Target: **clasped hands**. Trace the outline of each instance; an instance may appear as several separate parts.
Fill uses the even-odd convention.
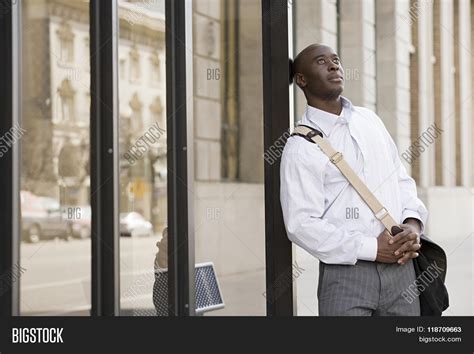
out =
[[[402,231],[393,236],[386,230],[379,235],[377,241],[378,245],[376,261],[383,263],[397,263],[401,265],[406,264],[409,260],[419,256],[418,252],[421,247],[420,236],[420,228],[417,220],[414,222],[409,222],[398,226],[402,229]]]

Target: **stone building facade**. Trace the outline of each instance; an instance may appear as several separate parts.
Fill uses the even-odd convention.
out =
[[[293,2],[294,52],[298,52],[310,43],[321,42],[338,49],[346,75],[345,95],[355,104],[371,108],[380,116],[398,147],[402,162],[417,182],[418,192],[430,213],[425,233],[445,246],[452,269],[472,269],[472,258],[474,169],[473,163],[474,149],[472,138],[474,134],[472,97],[474,84],[472,47],[473,41],[474,2],[470,0],[417,0],[381,1],[319,0],[315,1],[297,0]],[[304,284],[309,278],[298,279],[299,313],[312,314],[316,311],[315,292]],[[454,299],[453,314],[473,314],[472,303],[459,301],[458,308]],[[466,291],[452,272],[447,281],[454,296]],[[301,92],[295,92],[295,116],[300,117],[306,105]],[[470,251],[471,259],[466,259],[456,255],[458,245]],[[297,260],[310,262],[305,252],[297,249]],[[307,273],[316,276],[316,266],[310,265],[312,271]],[[431,134],[434,126],[440,134]],[[472,298],[472,286],[467,292]],[[301,306],[305,300],[311,306]],[[472,278],[472,271],[467,276]]]

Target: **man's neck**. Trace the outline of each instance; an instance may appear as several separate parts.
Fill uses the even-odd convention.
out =
[[[323,100],[319,98],[313,97],[308,97],[307,100],[308,105],[319,109],[339,116],[342,110],[342,99],[340,95],[336,99],[332,100]]]

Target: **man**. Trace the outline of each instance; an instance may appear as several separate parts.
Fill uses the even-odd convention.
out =
[[[162,239],[156,243],[158,250],[155,256],[154,269],[155,279],[153,289],[153,301],[157,316],[169,316],[167,276],[168,260],[168,247],[167,243],[168,233],[168,227],[165,227],[162,232]]]
[[[427,210],[417,196],[415,183],[401,163],[396,146],[379,117],[369,109],[355,106],[346,98],[341,96],[344,86],[344,74],[340,59],[333,49],[325,45],[313,44],[304,49],[295,59],[293,65],[294,82],[302,89],[307,101],[307,109],[299,123],[319,130],[334,148],[342,153],[347,162],[400,225],[402,231],[394,237],[389,233],[339,171],[316,145],[299,136],[293,136],[289,138],[283,152],[281,166],[281,202],[286,229],[289,239],[320,260],[320,271],[318,289],[319,315],[324,316],[370,316],[374,315],[407,316],[420,316],[419,298],[407,300],[401,295],[415,280],[413,261],[420,247],[420,236],[427,218]]]

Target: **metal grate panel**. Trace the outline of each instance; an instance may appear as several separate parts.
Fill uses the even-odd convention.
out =
[[[195,272],[196,306],[196,313],[201,314],[205,312],[222,308],[225,306],[212,262],[196,264]],[[168,277],[168,273],[167,269],[161,269],[155,272],[155,280],[153,292],[153,302],[158,316],[168,316],[168,289],[167,285]]]

